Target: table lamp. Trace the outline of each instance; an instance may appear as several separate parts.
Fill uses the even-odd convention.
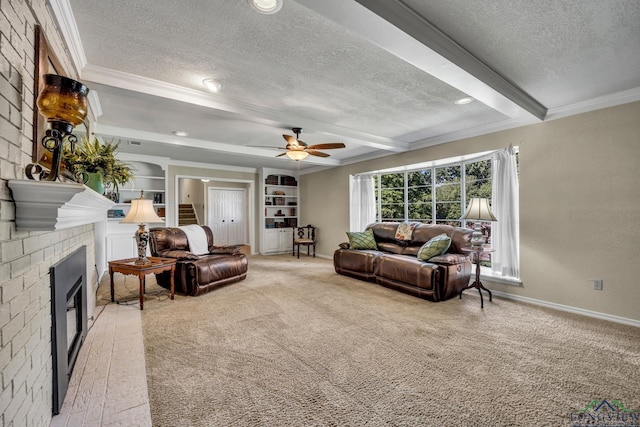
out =
[[[153,206],[153,201],[145,199],[142,190],[140,199],[135,199],[131,201],[131,208],[121,223],[138,223],[139,227],[134,236],[138,247],[138,257],[134,264],[141,265],[149,264],[150,262],[146,256],[146,250],[149,238],[149,232],[146,228],[145,223],[164,223],[164,221],[157,215]]]
[[[466,220],[475,220],[474,230],[471,239],[471,245],[472,249],[477,250],[481,249],[484,243],[482,231],[481,221],[497,221],[497,218],[493,214],[490,207],[488,198],[472,198],[469,203],[465,212],[461,219]]]

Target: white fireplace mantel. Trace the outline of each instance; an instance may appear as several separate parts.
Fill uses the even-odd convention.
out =
[[[55,231],[98,222],[106,220],[106,212],[116,204],[112,201],[81,184],[30,180],[9,180],[8,185],[12,191],[16,207],[16,227],[20,230],[43,231]]]

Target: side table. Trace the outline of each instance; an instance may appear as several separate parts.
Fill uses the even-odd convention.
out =
[[[176,264],[176,259],[171,258],[149,257],[149,263],[142,265],[135,265],[137,258],[133,258],[109,261],[110,287],[111,301],[114,302],[114,283],[113,276],[116,272],[127,275],[137,275],[139,279],[139,296],[140,310],[143,310],[145,286],[145,276],[148,274],[160,273],[164,271],[170,271],[170,299],[174,300],[174,275]]]
[[[491,291],[484,287],[480,279],[480,259],[482,254],[486,253],[490,253],[495,251],[494,249],[481,247],[477,249],[473,248],[462,248],[461,250],[464,252],[468,252],[475,255],[476,270],[475,275],[475,279],[473,283],[460,291],[459,298],[462,299],[462,293],[467,289],[474,288],[478,289],[480,295],[481,303],[481,308],[483,308],[483,296],[481,290],[485,290],[489,295],[489,301],[492,301],[492,296]]]

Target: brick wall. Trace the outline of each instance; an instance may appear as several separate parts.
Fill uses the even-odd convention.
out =
[[[0,0],[0,404],[0,427],[48,426],[51,420],[52,392],[51,324],[49,267],[82,245],[87,245],[88,284],[95,286],[96,281],[93,224],[55,232],[26,232],[15,230],[15,208],[7,182],[11,179],[25,179],[24,166],[30,162],[32,146],[33,82],[35,50],[34,45],[34,30],[36,23],[41,25],[52,49],[65,67],[68,74],[77,78],[70,65],[70,60],[45,0]]]

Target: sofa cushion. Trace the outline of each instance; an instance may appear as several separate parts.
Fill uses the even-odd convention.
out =
[[[211,250],[210,249],[209,254],[236,254],[241,253],[241,250],[239,246],[234,245],[228,246],[230,245],[227,245],[223,246],[213,246]]]
[[[246,256],[242,255],[220,254],[215,255],[207,255],[201,256],[198,260],[190,261],[195,267],[195,280],[198,285],[202,286],[232,278],[241,276],[247,272],[247,261]]]
[[[364,273],[369,274],[373,274],[374,272],[375,261],[381,254],[380,252],[372,250],[351,250],[339,249],[334,254],[334,266],[339,269]]]
[[[167,250],[159,253],[158,255],[162,257],[173,258],[180,260],[196,260],[200,257],[191,252],[183,250]]]
[[[381,254],[376,261],[374,272],[376,276],[391,281],[405,284],[429,290],[434,290],[437,265],[430,263],[421,261],[416,258],[392,254]]]
[[[377,250],[377,245],[375,240],[373,230],[367,230],[363,232],[348,232],[346,233],[349,239],[350,247],[351,249],[360,250]]]
[[[442,254],[446,252],[449,247],[451,243],[451,238],[446,234],[444,233],[434,237],[424,244],[419,250],[417,254],[417,258],[423,261],[429,260],[429,259]]]
[[[385,242],[378,242],[377,245],[377,249],[380,251],[397,254],[403,254],[403,251],[407,248],[404,246],[398,245],[397,243]]]
[[[445,265],[454,265],[464,263],[469,260],[469,257],[462,254],[446,253],[441,255],[435,256],[429,259],[430,262]]]

